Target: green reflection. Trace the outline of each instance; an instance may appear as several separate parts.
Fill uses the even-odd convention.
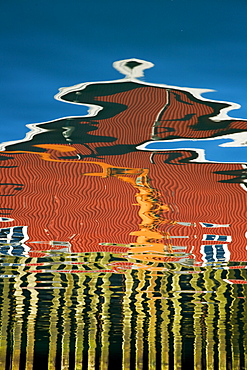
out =
[[[187,353],[194,353],[193,365],[195,369],[224,369],[228,367],[244,369],[246,361],[246,314],[245,287],[224,282],[225,277],[246,277],[246,270],[232,270],[216,269],[212,266],[205,267],[203,274],[182,274],[189,268],[171,263],[165,263],[166,271],[163,276],[156,272],[132,269],[122,269],[122,274],[111,272],[102,274],[89,272],[99,270],[99,266],[106,269],[110,263],[119,260],[118,256],[113,257],[111,253],[94,253],[73,255],[63,254],[58,262],[57,256],[49,256],[50,272],[40,273],[42,266],[33,267],[33,264],[44,264],[44,258],[18,258],[8,257],[9,266],[2,266],[0,273],[17,275],[13,280],[5,279],[1,285],[1,365],[4,370],[11,361],[11,369],[35,369],[35,359],[39,352],[36,342],[37,338],[48,337],[48,349],[43,348],[43,360],[49,370],[57,369],[59,362],[62,369],[107,369],[120,360],[123,369],[130,369],[133,363],[136,369],[182,369]],[[88,273],[61,273],[67,268],[66,261],[72,258],[91,267]],[[117,357],[114,349],[118,325],[121,324],[122,346]],[[46,326],[36,325],[43,317],[48,321]],[[22,344],[26,342],[26,356],[22,356]],[[16,314],[12,314],[13,303]],[[120,316],[114,313],[121,312]]]

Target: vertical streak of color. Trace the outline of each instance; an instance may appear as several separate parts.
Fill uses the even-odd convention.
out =
[[[108,370],[109,366],[109,357],[110,335],[110,330],[111,326],[110,315],[110,306],[112,291],[109,287],[110,285],[110,281],[111,273],[106,273],[102,278],[103,283],[101,286],[101,293],[103,297],[102,311],[101,318],[101,327],[102,325],[101,334],[101,343],[100,366],[100,370]],[[109,255],[105,255],[102,260],[103,266],[109,262]]]
[[[58,327],[59,316],[58,311],[59,311],[61,295],[61,291],[58,289],[53,289],[52,308],[51,306],[49,321],[49,340],[48,361],[48,370],[56,370],[56,360],[58,341]],[[59,281],[60,275],[59,273],[53,273],[53,280],[55,281]],[[59,265],[58,263],[58,266],[54,265],[54,269],[58,269]],[[56,283],[52,283],[52,287],[56,285]]]
[[[170,313],[168,305],[168,300],[162,298],[161,302],[161,306],[162,310],[161,315],[162,320],[161,323],[161,366],[162,370],[169,370],[169,348],[170,336],[169,331],[170,317]],[[161,285],[164,294],[168,292],[168,280],[167,275],[163,275]]]
[[[227,368],[226,347],[226,316],[227,308],[226,310],[227,300],[225,296],[227,284],[222,283],[222,270],[216,270],[215,277],[218,287],[217,286],[216,297],[218,309],[218,344],[219,362],[219,366],[222,370]]]
[[[6,365],[7,347],[7,342],[9,334],[8,329],[10,320],[9,313],[10,315],[9,309],[10,311],[10,300],[8,296],[9,295],[10,287],[10,283],[8,279],[4,279],[3,284],[2,300],[1,309],[1,317],[0,324],[1,322],[0,333],[0,367],[1,369],[5,369]],[[4,269],[7,270],[7,268]]]
[[[38,302],[39,300],[38,295],[38,291],[34,289],[30,289],[30,296],[29,313],[27,321],[27,340],[26,361],[26,365],[25,370],[32,370],[33,368],[34,357],[35,339],[35,327],[38,309]],[[36,274],[30,274],[27,276],[27,280],[28,286],[35,287],[36,285]],[[38,259],[34,258],[30,261],[33,263],[36,263]]]
[[[78,284],[79,286],[77,290],[77,305],[75,309],[76,326],[75,343],[75,370],[79,370],[83,369],[83,360],[84,342],[85,338],[84,334],[85,328],[84,314],[85,304],[85,284],[86,276],[82,274],[77,274],[78,278]],[[83,258],[79,257],[78,260],[83,262]]]
[[[217,317],[217,313],[216,304],[211,304],[213,299],[212,293],[206,293],[204,297],[205,302],[207,302],[206,306],[203,311],[202,318],[204,315],[204,319],[201,320],[201,328],[203,340],[203,349],[204,347],[206,352],[205,355],[206,357],[203,363],[204,367],[207,366],[209,370],[214,370],[216,365],[214,360],[215,356],[214,357],[215,350],[217,344],[216,337],[214,333],[215,329],[214,321],[215,321]],[[203,279],[203,286],[205,287],[205,291],[210,292],[215,291],[215,282],[214,278],[213,280],[211,274],[212,272],[210,268],[204,272]]]
[[[149,276],[146,275],[149,284],[147,288],[150,292],[151,293],[147,293],[148,303],[147,301],[148,307],[148,336],[147,334],[148,340],[148,364],[149,370],[156,370],[156,323],[157,317],[156,304],[156,300],[152,299],[154,290],[155,290],[157,276],[152,276],[152,274],[147,275]]]
[[[174,296],[173,304],[174,310],[173,327],[174,343],[174,370],[181,370],[182,366],[182,348],[181,327],[181,316],[182,312],[181,303],[178,301],[182,298],[180,293],[175,293]],[[180,275],[175,273],[172,279],[172,287],[174,291],[177,291],[181,289],[180,284]],[[180,271],[182,266],[178,266],[178,271]]]
[[[20,366],[21,346],[23,334],[23,325],[24,305],[24,301],[25,297],[24,297],[22,288],[20,287],[22,283],[22,279],[25,274],[23,266],[18,266],[18,274],[15,279],[14,289],[14,293],[16,304],[16,314],[14,323],[13,328],[13,349],[12,366],[12,370],[19,370]],[[20,264],[24,264],[26,259],[21,257]]]
[[[136,324],[135,329],[136,333],[135,338],[135,352],[136,356],[135,361],[135,369],[138,370],[142,370],[143,368],[143,362],[144,330],[144,322],[145,316],[143,304],[143,294],[142,289],[144,288],[145,282],[145,274],[143,270],[137,270],[137,276],[138,286],[136,290],[137,291],[136,296],[136,301],[135,305],[136,311]]]
[[[94,370],[96,361],[97,333],[97,319],[96,314],[98,309],[99,297],[96,293],[98,278],[98,274],[92,274],[90,277],[88,294],[89,300],[88,325],[88,370]],[[97,254],[94,253],[90,255],[89,260],[92,263],[96,263]]]
[[[71,313],[72,301],[71,299],[74,286],[74,282],[73,275],[69,274],[66,274],[67,286],[65,290],[63,299],[64,301],[62,312],[63,323],[62,324],[63,329],[62,338],[62,345],[61,366],[61,370],[69,370],[70,362],[70,344],[72,331],[71,330]]]
[[[203,313],[203,305],[199,304],[198,303],[198,302],[200,298],[200,294],[198,293],[194,293],[193,295],[193,299],[192,301],[194,305],[193,323],[194,343],[194,369],[197,370],[201,370],[203,369],[202,364],[202,360],[203,354],[202,350],[203,346],[203,337],[202,333],[201,320]],[[198,284],[198,276],[194,274],[191,279],[190,283],[192,287],[193,287],[195,291],[200,291],[200,288]],[[208,370],[212,370],[211,369],[209,364]]]
[[[122,346],[122,370],[129,370],[130,366],[131,350],[131,335],[132,331],[131,328],[131,324],[132,312],[130,304],[131,304],[131,296],[133,293],[133,285],[134,281],[132,275],[133,271],[130,270],[126,272],[125,277],[125,294],[123,300],[123,323]]]

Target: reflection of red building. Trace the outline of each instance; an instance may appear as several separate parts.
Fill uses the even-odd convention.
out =
[[[60,99],[72,102],[103,105],[103,109],[93,116],[58,120],[42,125],[51,130],[34,135],[29,140],[10,145],[2,153],[3,162],[1,180],[1,215],[14,220],[1,223],[2,233],[2,241],[7,244],[13,231],[13,226],[27,226],[24,243],[32,251],[66,248],[73,252],[98,251],[110,250],[122,252],[127,251],[128,247],[111,246],[107,247],[99,243],[111,243],[128,244],[136,242],[136,236],[132,233],[138,230],[140,219],[135,199],[136,190],[131,184],[114,177],[92,176],[103,171],[101,167],[93,162],[103,162],[112,167],[133,168],[148,168],[151,186],[159,192],[160,202],[170,205],[165,214],[166,219],[196,224],[198,226],[189,226],[165,224],[160,226],[160,232],[170,232],[171,236],[187,236],[188,238],[172,238],[172,244],[186,248],[181,250],[192,253],[197,260],[207,262],[228,259],[236,261],[247,260],[245,229],[246,203],[246,191],[237,183],[226,183],[218,181],[232,178],[226,171],[242,171],[241,165],[185,163],[195,154],[183,152],[177,153],[177,158],[166,153],[158,153],[150,160],[150,153],[136,151],[135,146],[152,138],[191,137],[198,138],[242,131],[246,128],[246,122],[231,119],[215,122],[210,119],[218,115],[228,104],[201,100],[185,90],[172,89],[140,83],[136,80],[120,80],[119,82],[92,84],[61,91]],[[220,224],[230,224],[230,227],[204,228],[200,222]],[[71,152],[64,150],[61,144],[71,148]],[[79,134],[86,126],[87,130],[83,135]],[[19,229],[19,240],[23,240]],[[29,251],[30,256],[36,254]]]

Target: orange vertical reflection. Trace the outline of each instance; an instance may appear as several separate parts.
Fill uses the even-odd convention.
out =
[[[40,156],[43,160],[47,161],[67,163],[95,164],[101,167],[102,172],[84,173],[82,174],[86,176],[98,176],[106,178],[111,177],[115,177],[120,180],[128,183],[138,190],[138,192],[135,197],[137,202],[136,204],[139,208],[138,214],[141,218],[141,222],[139,225],[139,230],[129,233],[137,237],[136,243],[131,244],[131,252],[149,252],[151,251],[162,252],[165,250],[172,252],[171,244],[168,241],[165,245],[163,240],[169,240],[170,238],[169,233],[164,233],[159,230],[159,225],[166,223],[175,224],[177,221],[172,221],[165,218],[164,213],[170,210],[168,205],[161,202],[158,191],[151,187],[148,175],[150,170],[143,168],[129,168],[113,166],[103,162],[93,161],[75,160],[71,161],[67,160],[53,158],[54,154],[49,152],[13,151],[7,151],[4,153],[30,153]],[[42,144],[33,146],[44,149],[61,152],[69,152],[77,150],[73,147],[68,145],[50,144]]]

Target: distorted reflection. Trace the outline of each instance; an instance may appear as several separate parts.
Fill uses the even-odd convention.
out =
[[[237,104],[212,101],[200,96],[205,90],[150,84],[138,79],[153,64],[137,59],[127,59],[113,64],[125,77],[117,81],[85,83],[62,89],[56,96],[57,100],[89,106],[88,116],[62,118],[53,121],[29,125],[30,131],[23,140],[1,144],[1,151],[0,266],[1,312],[0,361],[1,369],[38,369],[42,357],[43,368],[54,369],[109,369],[113,368],[160,369],[244,369],[247,362],[246,291],[247,276],[246,223],[246,121],[227,117],[228,110],[236,108]]]

